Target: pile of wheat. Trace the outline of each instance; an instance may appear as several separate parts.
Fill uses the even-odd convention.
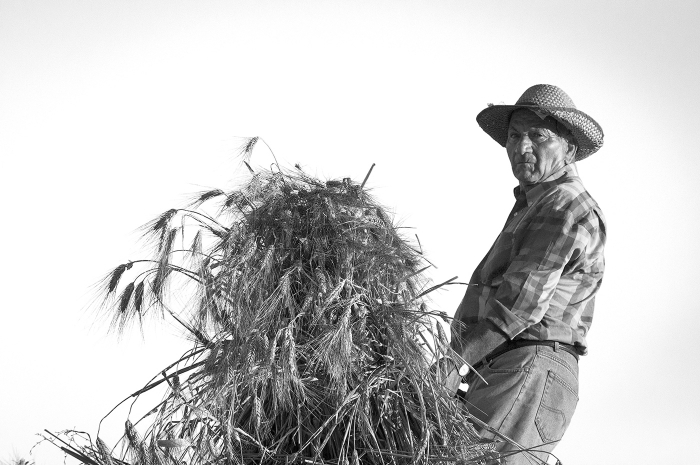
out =
[[[97,463],[165,464],[316,463],[349,464],[432,463],[480,463],[491,455],[467,421],[468,414],[446,393],[429,365],[447,350],[447,341],[422,299],[432,288],[420,277],[425,265],[420,253],[399,235],[388,214],[361,186],[349,180],[321,182],[298,170],[290,172],[269,171],[257,173],[241,188],[227,194],[219,189],[203,193],[186,209],[171,209],[145,227],[155,246],[155,257],[119,265],[105,280],[106,306],[112,310],[114,326],[121,329],[152,314],[171,314],[194,335],[194,348],[164,372],[162,378],[138,392],[135,396],[166,380],[170,387],[166,398],[144,418],[134,421],[143,434],[128,420],[119,461],[103,442],[70,452]],[[175,288],[189,290],[189,304],[174,310],[168,298]]]

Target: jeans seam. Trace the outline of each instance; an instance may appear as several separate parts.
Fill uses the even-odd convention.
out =
[[[553,439],[544,434],[542,422],[540,418],[540,412],[543,408],[557,414],[563,416],[565,422],[566,420],[566,415],[559,409],[550,407],[544,404],[549,392],[552,387],[552,383],[556,379],[556,375],[550,370],[548,370],[547,377],[545,385],[535,417],[535,424],[541,439],[545,442],[553,441]],[[552,382],[549,382],[551,378]],[[555,440],[559,441],[560,439]]]
[[[529,368],[515,369],[493,369],[489,367],[487,367],[491,373],[527,373],[530,371]]]
[[[553,373],[550,369],[550,372],[553,378],[557,381],[566,389],[571,393],[576,396],[577,400],[579,398],[578,396],[578,392],[563,378],[554,372]]]
[[[539,353],[538,355],[551,361],[556,363],[566,369],[577,379],[578,379],[578,375],[572,368],[569,364],[562,360],[556,357],[554,357],[546,353]]]
[[[564,423],[564,430],[556,441],[560,441],[571,419],[571,414],[568,414],[562,410],[545,404],[550,389],[554,388],[554,383],[559,383],[563,388],[571,393],[575,398],[577,404],[579,399],[577,392],[560,376],[551,370],[548,370],[545,386],[535,417],[535,424],[541,439],[545,442],[555,440],[544,433],[546,433],[545,428],[547,424],[540,415],[540,413],[543,409],[562,416]]]
[[[531,380],[532,372],[530,369],[535,362],[534,359],[524,372],[526,373],[526,376],[520,387],[518,394],[512,403],[510,408],[507,414],[506,414],[496,430],[501,431],[503,427],[507,420],[509,420],[514,410],[516,405],[520,401],[523,391],[530,380]]]
[[[505,355],[511,351],[507,351],[492,359],[487,362],[484,366],[488,370],[493,373],[519,373],[523,372],[525,373],[529,373],[532,363],[522,368],[506,369],[495,369],[491,368],[492,364],[496,361],[501,357]],[[535,356],[537,355],[535,352]]]

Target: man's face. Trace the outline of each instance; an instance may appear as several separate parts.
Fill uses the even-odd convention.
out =
[[[522,186],[536,184],[543,181],[556,171],[573,161],[575,153],[575,147],[557,134],[556,124],[550,117],[544,120],[534,113],[526,109],[518,109],[512,115],[507,138],[506,149],[512,168],[512,172]]]

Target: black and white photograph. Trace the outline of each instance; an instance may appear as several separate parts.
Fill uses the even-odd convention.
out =
[[[700,161],[692,129],[700,103],[700,3],[684,0],[626,2],[529,0],[0,0],[0,191],[3,198],[0,349],[0,465],[431,465],[639,465],[693,463],[700,430],[700,345],[693,336],[699,311],[694,264],[700,261]]]

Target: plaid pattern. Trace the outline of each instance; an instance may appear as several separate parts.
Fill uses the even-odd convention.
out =
[[[606,239],[605,219],[598,205],[586,191],[573,165],[568,165],[545,181],[533,186],[523,193],[518,186],[515,191],[517,201],[502,232],[475,271],[453,321],[453,335],[459,337],[472,325],[483,319],[489,319],[511,339],[544,340],[557,341],[578,346],[579,352],[583,354],[587,352],[586,335],[592,322],[595,296],[602,282],[604,267],[604,247]]]

